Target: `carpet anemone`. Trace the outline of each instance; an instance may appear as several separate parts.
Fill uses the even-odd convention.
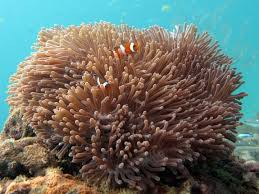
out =
[[[171,32],[157,26],[142,30],[129,27],[125,25],[117,26],[105,22],[94,24],[44,29],[39,33],[38,40],[34,47],[35,52],[19,65],[17,72],[11,78],[8,101],[12,109],[19,109],[23,114],[23,120],[30,124],[35,130],[37,137],[50,146],[60,159],[69,154],[73,162],[81,166],[80,172],[84,178],[96,182],[106,180],[112,185],[122,185],[144,190],[149,187],[153,187],[160,179],[160,173],[166,169],[173,172],[176,170],[184,174],[189,173],[184,164],[203,159],[220,159],[228,157],[232,152],[234,147],[236,128],[239,124],[241,104],[240,100],[246,93],[232,93],[242,84],[241,75],[235,69],[230,67],[232,60],[223,54],[207,33],[197,34],[197,28],[193,25],[177,26],[175,30]],[[128,42],[134,42],[138,44],[138,52],[120,57],[113,52],[115,48]]]

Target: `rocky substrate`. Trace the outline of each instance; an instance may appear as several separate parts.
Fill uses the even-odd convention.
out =
[[[50,150],[35,137],[32,129],[22,122],[19,112],[14,112],[8,119],[4,128],[1,133],[0,138],[0,194],[86,194],[90,193],[111,194],[119,194],[142,193],[136,191],[121,188],[113,190],[107,187],[104,182],[101,186],[88,185],[87,181],[83,181],[78,174],[78,168],[68,160],[58,160],[55,155],[51,154]],[[166,172],[162,175],[161,183],[156,187],[147,193],[176,194],[258,194],[258,189],[259,163],[240,160],[234,156],[224,161],[199,161],[193,166],[189,167],[190,174],[189,178],[176,177],[167,176]]]
[[[3,180],[1,183],[0,190],[2,193],[13,194],[39,193],[54,194],[64,194],[68,193],[73,194],[71,193],[86,194],[95,194],[99,193],[93,188],[88,186],[83,182],[79,180],[75,179],[75,178],[68,174],[64,174],[58,169],[47,169],[45,175],[41,176],[37,176],[32,178],[28,178],[24,176],[20,176],[16,177],[13,181],[7,180]]]
[[[241,158],[245,160],[247,160],[259,162],[259,129],[258,127],[254,127],[245,124],[239,127],[238,128],[238,133],[248,133],[253,135],[251,137],[243,138],[238,138],[236,145],[235,154],[239,156]]]

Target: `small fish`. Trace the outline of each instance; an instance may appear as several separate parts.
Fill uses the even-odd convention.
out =
[[[166,13],[170,11],[171,10],[171,6],[168,4],[164,4],[163,6],[162,4],[161,11]]]
[[[259,119],[254,119],[256,120],[252,119],[248,119],[250,120],[246,120],[243,122],[247,125],[254,127],[257,127],[255,128],[259,127]]]
[[[100,78],[98,76],[97,79],[97,85],[100,87],[102,84],[105,88],[109,86],[109,82],[107,81],[106,81],[103,83],[100,82]]]
[[[123,45],[122,43],[121,45],[114,48],[113,53],[113,54],[118,56],[120,59],[124,56],[126,56],[136,53],[138,50],[138,44],[136,43],[131,42],[127,42],[127,43]]]
[[[91,75],[94,79],[96,82],[98,87],[101,87],[101,85],[105,87],[106,88],[111,84],[107,81],[106,80],[103,84],[102,82],[101,84],[100,77],[98,77],[95,73],[91,73]]]
[[[251,138],[255,136],[251,133],[241,133],[236,136],[239,138]]]

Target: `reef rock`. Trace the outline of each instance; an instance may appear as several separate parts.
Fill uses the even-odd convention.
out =
[[[28,194],[26,193],[39,194],[98,194],[99,192],[95,191],[97,190],[88,186],[84,182],[77,180],[70,175],[64,174],[60,171],[56,169],[51,169],[49,170],[48,170],[45,176],[39,176],[34,178],[18,177],[15,180],[11,181],[6,181],[1,185],[0,183],[0,191],[1,193],[12,194]]]
[[[48,149],[38,142],[36,136],[35,138],[31,128],[22,121],[21,116],[16,110],[10,114],[0,136],[0,179],[7,178],[5,177],[14,178],[19,175],[23,175],[32,176],[38,174],[40,174],[43,169],[49,166],[55,166],[57,163],[55,157],[49,153]]]
[[[13,178],[20,174],[33,175],[43,169],[43,168],[48,166],[55,161],[53,156],[49,154],[46,148],[37,143],[35,137],[27,137],[19,140],[7,139],[0,143],[0,178],[8,177]]]
[[[7,138],[12,138],[16,140],[17,140],[23,137],[30,137],[35,136],[35,135],[32,128],[22,120],[22,116],[19,110],[14,110],[13,112],[12,110],[4,126],[2,135]]]

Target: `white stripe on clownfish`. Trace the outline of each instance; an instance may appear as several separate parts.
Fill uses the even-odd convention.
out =
[[[100,80],[99,76],[98,78],[97,76],[97,85],[100,86],[101,85]]]
[[[109,85],[109,83],[110,82],[106,81],[105,82],[101,84],[100,79],[98,76],[96,82],[97,80],[97,86],[99,86],[103,85],[105,87]]]
[[[130,44],[130,50],[133,52],[135,52],[134,47],[134,43],[132,41]]]
[[[126,53],[126,51],[124,50],[126,50],[124,46],[121,44],[120,47],[120,49],[123,55],[127,54]]]

